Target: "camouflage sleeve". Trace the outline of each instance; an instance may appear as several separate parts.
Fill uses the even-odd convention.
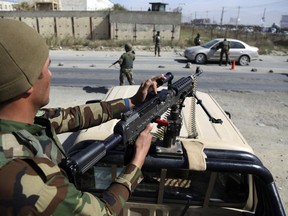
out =
[[[31,159],[16,159],[9,162],[0,169],[0,209],[1,215],[77,215],[117,215],[121,210],[125,204],[129,196],[131,186],[134,187],[141,177],[141,171],[132,165],[128,165],[127,167],[114,183],[103,193],[103,198],[98,198],[87,192],[82,192],[76,189],[74,185],[68,182],[68,180],[59,168],[59,167],[49,160],[44,158],[35,158]]]
[[[142,181],[143,177],[141,170],[136,167],[135,165],[129,164],[115,180],[110,186],[103,194],[103,200],[107,205],[111,212],[115,212],[116,214],[120,213],[121,210],[130,196],[131,192],[133,192],[137,185]]]
[[[123,99],[118,99],[107,102],[104,102],[88,104],[83,105],[74,107],[65,108],[46,108],[42,109],[37,113],[37,117],[41,117],[49,119],[51,123],[57,134],[67,132],[77,131],[83,129],[99,125],[111,119],[120,118],[121,114],[126,111],[125,103]]]

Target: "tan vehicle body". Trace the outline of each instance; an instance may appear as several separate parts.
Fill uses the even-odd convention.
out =
[[[180,134],[178,138],[182,142],[188,142],[188,146],[193,146],[185,149],[192,159],[192,165],[187,169],[171,169],[163,168],[153,177],[152,184],[148,183],[141,187],[138,192],[133,193],[121,215],[126,216],[144,216],[169,215],[173,216],[182,215],[205,216],[211,215],[215,216],[220,215],[246,215],[245,212],[254,212],[257,206],[258,198],[255,185],[254,176],[248,172],[241,175],[238,171],[229,177],[225,177],[226,173],[221,170],[207,170],[206,162],[207,158],[205,149],[213,150],[234,153],[243,152],[253,156],[253,149],[249,145],[231,120],[229,116],[209,94],[201,92],[195,93],[215,119],[222,119],[222,123],[213,123],[208,117],[206,112],[200,105],[194,104],[195,110],[193,114],[193,103],[195,103],[192,97],[186,98],[182,112],[183,121]],[[113,133],[113,129],[118,120],[113,120],[99,126],[81,132],[76,139],[75,143],[89,139],[103,140]],[[111,100],[117,98],[124,98],[131,97],[137,90],[139,86],[116,86],[109,90],[103,100]],[[108,184],[117,174],[117,168],[121,168],[121,164],[113,164],[108,166],[108,173],[102,181]],[[194,200],[194,195],[190,196],[188,191],[192,188],[197,191],[199,187],[203,187],[203,191],[199,193],[201,198]],[[193,121],[196,125],[197,136],[193,138],[189,135]],[[241,189],[235,189],[239,195],[227,200],[220,198],[225,197],[234,191],[233,187]],[[166,197],[168,191],[178,191],[173,195]],[[202,185],[201,175],[205,176],[206,183]],[[225,194],[218,197],[215,187],[217,188],[219,183],[219,194]],[[245,179],[245,184],[238,184],[239,179]],[[156,125],[153,130],[154,135],[158,133]],[[97,194],[98,180],[96,176],[96,190],[95,194]],[[197,176],[200,175],[200,179],[196,177],[197,180],[193,181],[193,176]],[[245,191],[245,195],[242,197],[241,190]],[[182,188],[185,192],[181,195]],[[99,172],[95,167],[95,173]],[[237,180],[232,180],[235,176]],[[232,187],[232,191],[228,192]],[[148,195],[144,195],[147,191]]]

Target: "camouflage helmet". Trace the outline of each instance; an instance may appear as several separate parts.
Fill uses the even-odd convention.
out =
[[[127,52],[132,50],[132,45],[129,43],[128,43],[124,45],[124,47]]]
[[[0,102],[7,101],[25,92],[32,87],[40,75],[43,67],[48,58],[49,50],[44,39],[32,28],[23,22],[9,19],[0,19],[0,77],[1,75],[0,84]]]

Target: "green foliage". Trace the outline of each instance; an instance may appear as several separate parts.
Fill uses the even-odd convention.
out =
[[[89,40],[79,38],[75,38],[70,36],[67,36],[63,38],[58,38],[55,36],[51,36],[53,37],[46,38],[46,42],[48,46],[52,49],[57,49],[60,47],[65,47],[74,48],[78,46],[88,46],[90,42]]]
[[[114,4],[113,9],[113,11],[128,11],[125,7],[117,3],[118,4]]]
[[[18,11],[34,11],[34,6],[30,4],[27,2],[20,2],[22,3],[13,5],[14,9]]]

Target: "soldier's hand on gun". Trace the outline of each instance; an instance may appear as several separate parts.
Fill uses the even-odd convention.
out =
[[[160,79],[160,80],[164,80],[165,78],[166,77],[162,74],[163,75],[159,75],[147,80],[144,82],[142,82],[137,92],[134,96],[130,98],[131,104],[132,107],[136,105],[138,105],[142,103],[145,99],[150,91],[153,91],[156,95],[157,93],[157,83],[156,81]]]
[[[151,130],[152,132],[153,124],[151,123],[146,126],[146,127],[139,135],[135,143],[135,152],[134,157],[131,162],[133,164],[139,168],[140,169],[141,169],[145,161],[146,156],[150,148],[151,143],[152,139]]]

